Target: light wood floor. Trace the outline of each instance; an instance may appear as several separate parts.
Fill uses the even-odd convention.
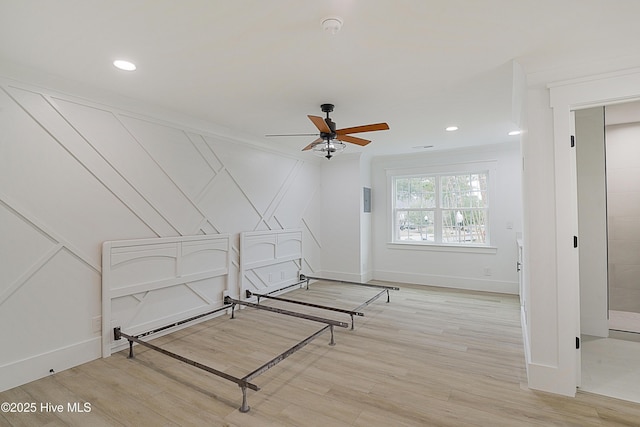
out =
[[[130,360],[121,352],[1,393],[0,402],[48,402],[65,405],[69,402],[90,402],[90,413],[0,414],[0,424],[14,426],[68,425],[95,426],[332,426],[640,426],[640,405],[581,392],[573,399],[527,389],[517,297],[433,288],[403,286],[399,292],[392,292],[389,305],[383,297],[365,309],[365,317],[356,319],[356,330],[336,329],[336,346],[329,346],[328,332],[253,381],[262,390],[248,393],[250,412],[240,413],[241,390],[234,384],[147,349],[136,347],[136,359]],[[158,344],[233,375],[243,376],[321,327],[316,323],[252,309],[243,309],[233,321],[227,315],[154,340]],[[375,294],[371,289],[324,283],[287,293],[288,297],[311,299],[352,309]],[[322,316],[348,321],[348,316],[326,313]],[[293,310],[318,313],[301,307],[286,307]]]

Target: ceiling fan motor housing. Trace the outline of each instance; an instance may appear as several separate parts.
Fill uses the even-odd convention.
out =
[[[330,118],[326,118],[325,121],[331,132],[321,132],[320,135],[323,139],[333,139],[337,136],[336,131],[336,123],[331,120]]]
[[[337,135],[336,132],[336,123],[332,121],[330,117],[329,118],[329,113],[334,110],[334,104],[322,104],[321,107],[322,111],[326,113],[326,117],[324,120],[331,131],[332,132],[321,132],[319,136],[325,140],[330,140],[335,139]]]

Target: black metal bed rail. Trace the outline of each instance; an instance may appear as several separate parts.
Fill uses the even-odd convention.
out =
[[[301,280],[297,282],[281,288],[273,290],[263,295],[269,295],[275,293],[280,292],[284,290],[288,289],[292,287],[299,286],[306,283],[306,280],[302,280],[301,278]]]
[[[348,281],[335,279],[322,278],[309,276],[302,274],[301,273],[299,277],[301,281],[307,281],[307,286],[310,280],[317,280],[321,281],[342,283],[355,285],[367,287],[378,288],[389,290],[395,290],[397,291],[401,289],[399,287],[383,285],[379,285],[364,283]]]
[[[248,382],[263,373],[291,355],[301,349],[324,332],[332,326],[330,325],[326,325],[319,330],[298,343],[279,355],[275,357],[271,360],[243,377],[242,379]]]
[[[198,362],[162,348],[142,340],[137,336],[129,335],[121,331],[121,327],[116,327],[114,330],[114,339],[117,340],[124,338],[129,341],[129,358],[134,358],[133,347],[133,342],[149,348],[180,361],[233,382],[239,385],[240,387],[249,388],[255,391],[261,390],[258,386],[251,383],[244,379],[238,378]]]
[[[139,338],[154,334],[168,329],[188,323],[193,321],[219,312],[231,308],[231,305],[225,305],[221,307],[208,312],[175,322],[168,325],[157,328],[134,336],[137,338]]]
[[[383,289],[377,294],[359,306],[355,308],[355,310],[359,310],[367,306],[376,300],[386,292],[387,294],[387,302],[389,302],[389,300],[388,289]]]
[[[372,302],[377,299],[386,292],[387,296],[387,303],[391,302],[390,301],[390,296],[389,291],[394,290],[398,291],[401,289],[399,287],[391,286],[370,284],[334,279],[321,278],[308,276],[301,273],[299,277],[301,281],[306,280],[308,290],[310,280],[314,280],[347,284],[367,287],[374,288],[383,289],[383,291],[378,294],[374,297],[368,301],[364,303],[355,309],[356,311]]]
[[[326,324],[331,326],[332,338],[332,346],[333,344],[333,327],[336,326],[346,328],[348,327],[348,323],[320,317],[279,308],[256,304],[251,302],[234,299],[228,296],[226,296],[224,300],[225,304],[231,304],[232,313],[230,318],[234,319],[234,311],[235,305],[242,305],[259,309],[295,317]]]
[[[296,300],[279,297],[272,296],[268,294],[258,294],[254,293],[249,290],[245,290],[246,298],[250,298],[253,296],[257,297],[257,303],[260,304],[260,298],[264,298],[300,305],[332,311],[343,313],[350,315],[351,319],[351,330],[355,329],[354,328],[354,316],[364,316],[364,313],[356,310],[351,310],[343,309],[335,307],[322,305]]]

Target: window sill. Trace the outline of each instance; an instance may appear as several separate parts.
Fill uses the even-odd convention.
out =
[[[387,242],[387,249],[410,250],[432,251],[443,252],[472,253],[494,254],[497,253],[497,247],[491,246],[482,246],[478,245],[474,246],[470,245],[440,244],[422,243],[406,242],[408,243],[391,242]]]

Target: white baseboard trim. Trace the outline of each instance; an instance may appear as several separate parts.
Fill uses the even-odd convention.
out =
[[[533,363],[528,363],[527,371],[529,376],[528,381],[528,386],[532,389],[571,397],[575,397],[576,393],[575,378],[570,378],[567,374],[562,372],[557,366],[550,366]]]
[[[373,274],[373,279],[378,280],[399,283],[403,283],[423,285],[443,287],[479,291],[492,292],[517,295],[519,292],[519,286],[517,282],[506,281],[491,279],[481,279],[465,277],[429,275],[423,274],[407,273],[395,271],[386,271],[376,270]]]
[[[0,392],[16,387],[52,374],[51,370],[56,373],[96,359],[101,356],[101,337],[96,337],[88,340],[65,347],[0,366]]]
[[[360,275],[360,280],[358,280],[362,283],[366,283],[372,280],[373,280],[373,273],[370,271],[367,272]]]
[[[529,332],[527,327],[526,320],[525,308],[521,304],[521,327],[523,338],[523,347],[525,359],[525,363],[527,378],[528,381],[530,377],[529,374],[529,366],[531,362],[531,352],[530,347]]]
[[[362,283],[367,283],[365,282],[372,279],[370,278],[366,280],[366,275],[357,274],[353,273],[347,273],[332,271],[324,271],[324,270],[310,275],[317,277],[331,279],[348,281]]]

